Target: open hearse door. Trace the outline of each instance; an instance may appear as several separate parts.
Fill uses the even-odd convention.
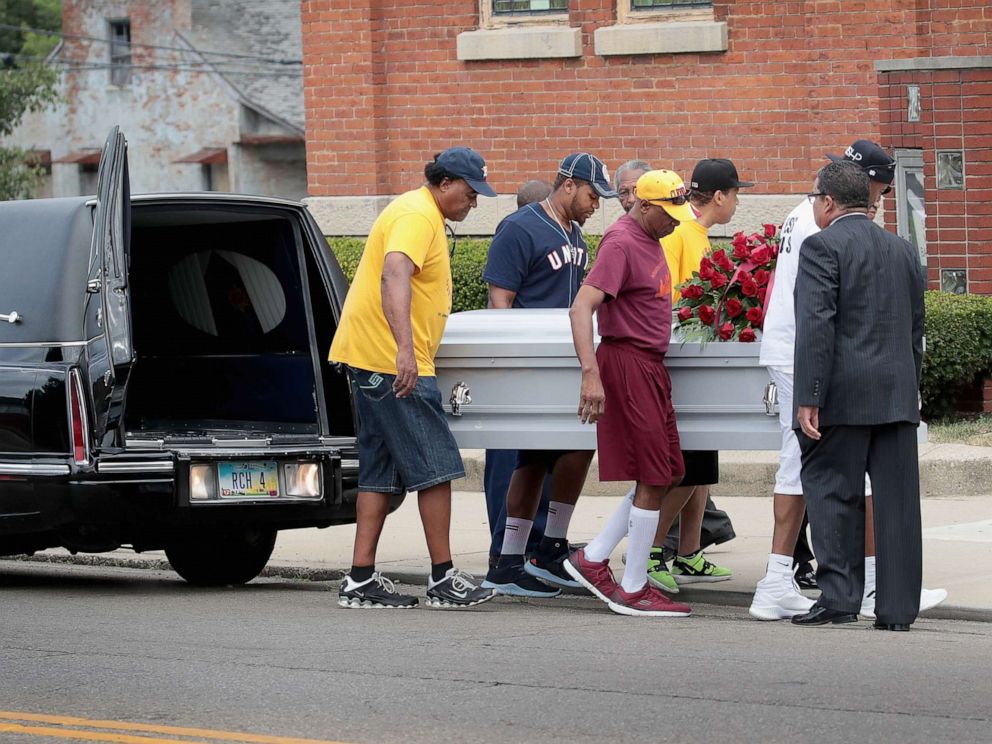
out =
[[[85,337],[92,342],[87,345],[87,386],[93,419],[90,426],[96,448],[118,445],[117,436],[127,380],[134,357],[128,275],[131,221],[126,139],[118,126],[114,126],[108,136],[101,155],[98,174],[98,184],[86,290]]]

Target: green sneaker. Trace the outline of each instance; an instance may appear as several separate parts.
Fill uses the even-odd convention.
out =
[[[674,577],[669,571],[663,556],[661,549],[653,550],[649,554],[647,573],[648,581],[655,587],[669,593],[674,594],[679,593],[679,588]]]
[[[671,574],[677,584],[704,583],[710,583],[723,581],[731,579],[733,574],[730,569],[717,566],[707,560],[701,550],[689,557],[678,556],[674,559]]]

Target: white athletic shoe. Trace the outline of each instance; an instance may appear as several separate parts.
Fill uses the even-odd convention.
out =
[[[761,620],[776,620],[787,619],[808,612],[816,602],[802,595],[792,576],[768,574],[758,582],[749,612],[752,617]]]
[[[922,588],[920,599],[920,613],[935,607],[945,600],[948,595],[946,590],[941,588],[935,589],[930,589]],[[861,608],[859,614],[868,619],[875,619],[875,589],[871,588],[864,595]]]

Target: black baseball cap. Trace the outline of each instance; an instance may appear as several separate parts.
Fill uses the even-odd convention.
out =
[[[445,150],[438,155],[436,163],[451,175],[464,180],[478,193],[485,196],[493,197],[497,195],[495,191],[487,182],[487,165],[480,154],[468,147],[453,147]]]
[[[894,178],[896,161],[878,144],[865,139],[859,139],[847,148],[843,156],[831,154],[825,154],[829,159],[835,162],[847,161],[853,162],[861,167],[871,179],[883,184],[891,184]]]
[[[692,191],[709,192],[721,191],[726,192],[734,188],[749,187],[754,186],[754,182],[741,181],[736,168],[731,160],[724,158],[708,158],[698,162],[693,171],[690,181],[690,187]]]
[[[563,159],[559,166],[558,173],[568,177],[588,181],[600,196],[606,198],[613,198],[618,196],[617,192],[611,187],[609,174],[606,165],[599,159],[593,155],[584,152],[570,154]]]

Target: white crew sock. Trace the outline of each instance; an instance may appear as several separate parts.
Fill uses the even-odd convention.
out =
[[[643,509],[632,505],[629,514],[627,561],[621,584],[622,588],[629,593],[641,590],[647,582],[647,567],[649,556],[659,521],[659,511]]]
[[[600,562],[607,559],[622,539],[627,535],[629,516],[635,489],[631,489],[618,506],[602,530],[583,550],[586,559],[593,562]]]
[[[794,562],[792,556],[770,553],[768,558],[766,575],[770,577],[774,576],[779,577],[783,576],[791,579],[793,574]]]
[[[512,517],[507,516],[506,523],[501,553],[501,557],[516,555],[522,556],[525,552],[527,543],[533,524],[532,520]]]
[[[876,588],[876,556],[866,556],[864,562],[864,592],[867,596],[868,593]]]
[[[575,504],[569,504],[550,500],[548,508],[548,516],[546,526],[544,533],[546,537],[554,539],[563,539],[567,537],[567,533],[571,517],[575,508]]]

